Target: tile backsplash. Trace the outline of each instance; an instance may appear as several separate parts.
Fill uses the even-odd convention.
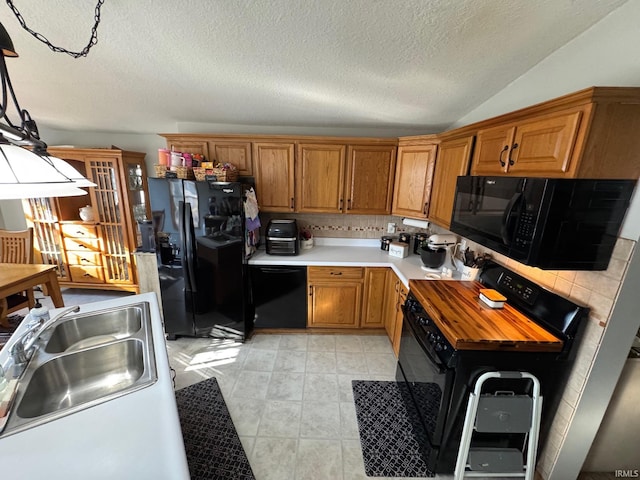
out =
[[[370,239],[379,238],[384,235],[388,235],[387,230],[387,223],[396,223],[396,235],[403,232],[413,233],[424,230],[402,225],[402,217],[386,215],[381,215],[305,214],[267,213],[261,212],[260,217],[263,230],[270,219],[296,219],[299,229],[305,228],[310,230],[315,237],[363,238]]]

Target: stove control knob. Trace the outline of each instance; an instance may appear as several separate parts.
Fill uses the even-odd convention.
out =
[[[425,317],[419,316],[418,319],[418,323],[423,326],[428,326],[430,323],[430,319]]]
[[[435,351],[439,352],[443,350],[445,347],[440,343],[436,343],[434,347]]]
[[[431,333],[428,338],[428,341],[432,344],[436,342],[437,341],[437,337],[436,334],[432,333]]]

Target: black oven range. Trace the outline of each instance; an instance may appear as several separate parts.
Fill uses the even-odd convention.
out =
[[[409,295],[403,308],[404,312],[400,349],[396,380],[407,388],[401,388],[404,399],[412,410],[417,409],[420,414],[416,419],[420,431],[426,431],[428,440],[423,442],[425,462],[433,473],[453,473],[469,394],[481,373],[496,370],[512,370],[527,371],[538,377],[544,399],[539,448],[541,448],[557,405],[577,349],[573,347],[580,335],[588,309],[546,290],[498,264],[491,262],[484,269],[479,282],[453,282],[441,280],[411,281]],[[495,327],[497,320],[513,323],[523,322],[522,329],[533,328],[551,340],[546,343],[523,337],[502,335],[500,328],[479,328],[487,338],[475,337],[465,329],[465,322]],[[493,288],[507,297],[507,304],[502,312],[478,305],[477,294],[478,288]],[[504,389],[499,380],[495,380],[487,387],[495,391]],[[523,383],[521,393],[527,393],[528,383]],[[514,441],[507,436],[505,442]]]

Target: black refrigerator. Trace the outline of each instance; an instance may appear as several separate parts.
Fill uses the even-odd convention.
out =
[[[165,330],[169,340],[181,336],[227,338],[242,341],[249,336],[253,327],[253,315],[249,305],[247,261],[250,253],[244,209],[245,194],[253,185],[239,182],[200,182],[178,179],[149,178],[149,193],[154,225]]]

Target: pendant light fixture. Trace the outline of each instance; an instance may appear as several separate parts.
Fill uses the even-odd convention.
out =
[[[18,102],[6,67],[5,58],[17,57],[12,40],[4,27],[0,22],[0,74],[2,93],[2,102],[0,106],[0,199],[13,199],[72,196],[86,195],[86,191],[79,188],[96,186],[64,160],[48,155],[46,143],[40,139],[36,123],[27,111],[21,108]],[[100,7],[105,0],[99,0],[96,10],[96,21],[89,44],[82,52],[76,53],[55,47],[42,36],[29,29],[11,2],[7,2],[14,11],[24,28],[55,51],[67,53],[75,57],[86,56],[90,47],[97,43],[96,31],[100,18]],[[12,121],[7,113],[10,102],[15,110],[18,120]]]

